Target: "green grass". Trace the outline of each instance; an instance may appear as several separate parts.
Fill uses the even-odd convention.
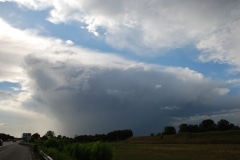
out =
[[[170,135],[161,137],[157,136],[135,137],[129,139],[121,142],[111,143],[113,147],[114,155],[114,160],[240,160],[240,131],[230,131],[228,132],[217,132],[203,133],[193,134],[187,133],[174,135]]]
[[[155,136],[135,137],[132,138],[128,140],[128,142],[135,143],[156,143],[169,144],[169,143],[180,144],[224,144],[222,143],[229,144],[240,144],[240,132],[239,130],[237,131],[215,132],[197,133],[182,133],[174,135]]]
[[[240,145],[236,144],[140,144],[120,143],[115,143],[114,145],[113,143],[114,153],[114,160],[239,160],[240,158]]]

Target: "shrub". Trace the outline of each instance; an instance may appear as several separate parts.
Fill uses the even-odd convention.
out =
[[[110,160],[113,158],[113,154],[111,146],[100,142],[97,142],[93,143],[89,143],[79,144],[81,143],[71,145],[71,146],[69,149],[71,155],[78,160]]]
[[[94,143],[91,149],[91,160],[111,160],[113,158],[113,154],[112,149],[109,145],[98,142]]]
[[[45,143],[45,146],[48,148],[59,148],[60,144],[60,142],[56,139],[54,138],[50,138],[52,139],[48,139]]]
[[[113,157],[113,152],[111,146],[105,143],[100,142],[90,143],[81,143],[63,144],[60,140],[53,138],[46,140],[46,142],[41,147],[42,150],[51,157],[55,160],[111,160]]]
[[[40,149],[44,151],[44,153],[45,153],[55,160],[75,160],[68,154],[63,152],[59,152],[57,149],[53,148],[47,148],[43,147]]]

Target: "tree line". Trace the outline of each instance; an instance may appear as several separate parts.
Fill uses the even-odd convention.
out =
[[[132,130],[128,129],[124,129],[126,130],[115,130],[110,132],[106,134],[102,134],[88,135],[77,135],[73,138],[71,138],[64,136],[60,136],[62,135],[55,136],[55,135],[54,131],[49,131],[44,135],[42,137],[37,133],[36,133],[31,136],[31,140],[33,141],[37,141],[38,139],[45,140],[49,139],[50,138],[62,139],[66,139],[72,142],[94,142],[99,141],[106,142],[110,142],[124,140],[133,136],[133,134]]]
[[[15,137],[8,134],[0,133],[0,139],[4,140],[2,141],[13,140],[14,138]]]
[[[133,136],[133,134],[132,130],[128,129],[124,130],[118,130],[112,131],[106,134],[87,135],[79,135],[74,137],[74,141],[79,142],[86,142],[103,141],[116,141],[123,140],[129,138]]]
[[[179,125],[179,128],[178,133],[187,132],[192,133],[208,132],[211,131],[223,131],[232,130],[236,130],[240,129],[239,126],[235,125],[224,119],[219,120],[216,124],[212,119],[205,119],[207,120],[203,120],[200,124],[189,124],[183,123]],[[175,134],[177,133],[175,127],[171,126],[165,126],[163,132],[158,134],[164,135]]]

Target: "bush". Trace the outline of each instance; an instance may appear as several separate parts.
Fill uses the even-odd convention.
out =
[[[99,142],[100,141],[93,143],[62,143],[64,142],[58,139],[52,138],[47,140],[40,147],[43,151],[55,160],[111,160],[113,157],[113,152],[111,146],[105,143]]]
[[[113,158],[113,154],[112,149],[109,145],[98,142],[97,142],[93,144],[91,151],[91,160],[111,160]]]
[[[93,143],[87,143],[83,144],[77,143],[79,144],[73,144],[69,149],[71,155],[78,160],[110,160],[113,158],[113,154],[111,146],[100,142],[97,142]]]
[[[91,145],[89,144],[79,144],[75,146],[74,151],[74,157],[78,160],[90,160],[91,154]]]
[[[45,146],[48,148],[58,148],[60,146],[60,142],[56,139],[54,138],[50,138],[52,139],[48,139],[45,143]]]
[[[57,149],[53,148],[47,148],[43,147],[40,149],[44,151],[44,153],[45,153],[55,160],[75,160],[68,154],[63,152],[59,152]]]

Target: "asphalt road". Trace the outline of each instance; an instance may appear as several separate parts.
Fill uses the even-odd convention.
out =
[[[26,146],[20,145],[19,142],[4,142],[2,147],[1,145],[0,148],[0,160],[32,160],[29,148]]]

